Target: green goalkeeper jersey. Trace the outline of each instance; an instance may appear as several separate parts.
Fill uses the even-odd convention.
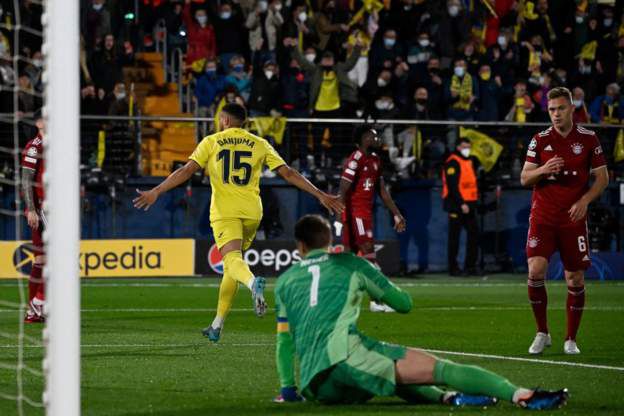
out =
[[[278,325],[278,340],[277,363],[282,386],[294,385],[294,373],[293,364],[287,356],[292,354],[290,343],[294,340],[294,345],[300,364],[301,388],[304,389],[316,374],[346,359],[349,353],[348,334],[357,332],[356,323],[360,313],[360,308],[365,292],[374,300],[380,300],[395,308],[399,312],[407,312],[411,307],[411,298],[392,283],[379,270],[366,260],[349,253],[330,254],[321,250],[315,250],[279,277],[275,290]],[[288,340],[280,339],[280,336],[287,336]]]

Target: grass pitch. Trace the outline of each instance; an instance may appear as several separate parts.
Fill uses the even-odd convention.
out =
[[[487,409],[453,408],[436,405],[408,405],[396,398],[376,399],[365,405],[328,407],[314,404],[273,404],[270,399],[277,394],[278,384],[274,361],[275,319],[271,309],[264,319],[254,317],[248,290],[241,288],[219,344],[211,344],[199,331],[211,322],[216,305],[218,280],[187,279],[88,280],[82,283],[82,406],[84,415],[282,415],[413,415],[526,414],[505,402]],[[525,276],[480,280],[430,276],[425,279],[396,280],[414,298],[414,310],[409,314],[374,314],[363,308],[359,328],[369,335],[382,340],[439,351],[438,355],[461,362],[477,364],[502,374],[521,386],[551,388],[569,387],[571,395],[568,406],[552,414],[565,415],[624,415],[624,282],[588,283],[587,306],[578,340],[582,355],[566,356],[562,351],[565,328],[565,286],[559,282],[549,282],[549,316],[553,345],[542,357],[528,356],[527,349],[534,334],[534,326],[526,296]],[[9,368],[17,363],[18,312],[0,304],[0,416],[17,415],[16,402],[1,395],[16,395],[16,370]],[[43,351],[40,342],[42,326],[28,325],[24,353],[25,365],[40,370]],[[24,395],[40,403],[43,381],[41,377],[24,370]],[[0,301],[18,301],[17,281],[0,281]],[[24,415],[41,415],[44,411],[24,403]],[[270,285],[267,299],[273,305]]]

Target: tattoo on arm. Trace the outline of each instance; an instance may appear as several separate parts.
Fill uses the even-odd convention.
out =
[[[33,187],[34,175],[35,173],[32,169],[24,168],[22,170],[22,189],[26,206],[29,211],[34,212],[36,208],[35,208]]]

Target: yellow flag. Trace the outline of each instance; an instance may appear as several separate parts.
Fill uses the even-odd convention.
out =
[[[535,13],[535,3],[532,1],[528,1],[524,3],[524,7],[522,13],[522,15],[525,19],[530,20],[535,20],[539,17],[537,13]]]
[[[587,43],[583,46],[581,51],[579,55],[577,56],[585,60],[594,61],[596,57],[597,45],[597,41],[592,41]]]
[[[614,150],[614,160],[616,163],[621,161],[624,160],[624,129],[620,129],[617,136],[615,143]]]
[[[472,145],[471,152],[480,162],[487,173],[494,167],[503,148],[499,143],[489,136],[476,130],[460,127],[460,137],[469,139]]]
[[[251,120],[251,130],[256,131],[259,136],[272,136],[277,144],[282,144],[287,122],[287,117],[256,117]]]

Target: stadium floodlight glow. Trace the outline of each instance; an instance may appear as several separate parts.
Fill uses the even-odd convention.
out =
[[[43,113],[45,121],[44,152],[46,170],[44,179],[45,195],[44,210],[49,223],[44,238],[47,265],[44,270],[48,308],[47,325],[44,340],[46,347],[45,371],[46,381],[44,400],[47,416],[80,416],[80,287],[78,261],[79,255],[79,72],[79,1],[47,0],[42,21],[44,28],[44,43],[42,47],[45,61],[45,105]]]

